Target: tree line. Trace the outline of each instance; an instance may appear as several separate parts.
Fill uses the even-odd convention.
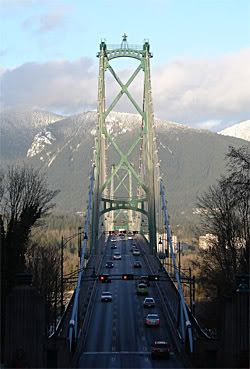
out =
[[[200,274],[200,278],[205,288],[207,289],[210,296],[218,297],[222,299],[233,295],[238,287],[238,276],[249,274],[249,257],[250,235],[250,152],[248,146],[243,146],[239,148],[230,147],[229,151],[226,156],[228,173],[219,179],[216,184],[210,187],[209,190],[198,199],[198,206],[201,210],[201,228],[203,232],[213,235],[209,244],[209,248],[200,252],[199,260],[197,264],[201,270]]]

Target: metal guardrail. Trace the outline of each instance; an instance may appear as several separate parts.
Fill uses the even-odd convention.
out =
[[[169,221],[168,211],[167,206],[165,190],[164,186],[161,179],[160,184],[160,192],[162,203],[162,208],[164,217],[165,227],[166,232],[169,244],[172,260],[174,268],[175,276],[177,283],[178,287],[178,291],[180,298],[180,333],[185,343],[188,335],[188,341],[189,349],[190,353],[193,353],[193,338],[192,325],[190,321],[188,312],[184,296],[178,269],[176,264],[176,260],[173,248],[171,232]]]
[[[93,166],[91,170],[90,179],[90,185],[88,197],[88,204],[84,227],[84,238],[82,244],[80,258],[80,269],[78,275],[77,281],[77,285],[75,289],[74,296],[72,312],[71,317],[69,324],[68,336],[69,344],[69,348],[71,352],[73,341],[76,342],[78,334],[78,303],[80,290],[84,267],[84,258],[87,246],[88,234],[89,226],[91,217],[92,209],[92,200],[94,185],[94,176],[95,166]]]
[[[95,298],[97,291],[98,280],[96,279],[95,279],[89,299],[88,307],[87,308],[82,325],[79,331],[78,336],[78,340],[80,337],[80,341],[78,343],[76,352],[74,353],[73,362],[73,367],[77,367],[77,362],[78,364],[79,357],[82,352],[81,350],[84,348],[87,336],[88,330],[92,315],[93,311]],[[103,262],[104,256],[103,254],[96,270],[98,274],[99,273]]]

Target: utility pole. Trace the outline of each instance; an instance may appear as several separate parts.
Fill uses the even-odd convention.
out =
[[[193,302],[192,313],[195,317],[195,277],[193,274]]]
[[[55,289],[55,294],[54,309],[54,331],[56,331],[57,321],[57,302],[58,286],[58,274],[56,274]]]
[[[189,289],[190,305],[190,309],[192,313],[193,307],[193,302],[192,295],[193,291],[192,290],[192,280],[191,269],[189,266]]]
[[[61,250],[60,267],[60,303],[61,317],[64,311],[63,297],[64,293],[63,278],[63,270],[64,252],[64,240],[62,235],[61,242]]]
[[[82,233],[81,231],[83,227],[78,227],[78,256],[80,259],[81,255],[81,246],[82,240],[81,235],[82,237]]]
[[[178,242],[178,253],[179,257],[178,264],[179,275],[180,277],[181,265],[181,257],[180,246],[180,242]]]

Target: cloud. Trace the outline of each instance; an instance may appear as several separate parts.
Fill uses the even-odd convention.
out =
[[[60,7],[47,14],[40,16],[39,23],[38,33],[41,33],[48,32],[56,28],[64,23],[65,13],[66,13],[66,9],[62,7]]]
[[[217,128],[216,129],[220,126],[221,122],[221,120],[207,120],[209,121],[204,121],[200,122],[195,125],[198,128],[206,129],[210,130],[213,129]]]
[[[30,5],[35,2],[33,1],[35,0],[0,0],[0,6],[3,7],[18,7],[23,6]]]
[[[250,114],[250,66],[250,49],[242,49],[239,52],[218,57],[213,59],[183,60],[175,61],[156,68],[152,71],[152,85],[154,106],[155,112],[159,115],[172,120],[190,123],[194,126],[207,128],[215,127],[217,123],[226,124],[226,122],[233,122],[249,118]]]
[[[8,51],[8,49],[0,49],[0,56],[4,56],[7,55]]]
[[[67,61],[54,61],[41,64],[35,63],[26,63],[14,69],[4,71],[1,77],[2,97],[2,101],[1,105],[5,110],[10,108],[17,109],[22,108],[41,109],[69,114],[96,107],[97,85],[97,78],[93,71],[93,62],[87,58],[82,58],[73,62]]]
[[[29,7],[32,5],[37,5],[42,4],[49,3],[52,1],[50,0],[0,0],[0,5],[2,9],[5,8],[3,9],[11,8],[9,9],[16,8],[25,7]]]
[[[161,118],[175,121],[199,128],[212,129],[218,131],[236,122],[250,118],[250,67],[250,49],[243,49],[236,53],[209,59],[198,59],[180,60],[153,67],[151,71],[153,101],[155,116]],[[3,70],[1,75],[2,97],[2,104],[3,108],[30,107],[64,113],[75,113],[89,109],[95,109],[97,104],[97,88],[98,66],[91,59],[84,58],[74,61],[53,61],[41,64],[35,63],[28,63],[11,70]],[[131,83],[131,93],[140,101],[142,82]],[[112,83],[107,87],[107,95],[114,96],[114,91],[118,92],[117,83],[111,78]],[[122,101],[118,109],[129,112],[127,100]],[[124,71],[120,74],[129,77],[128,71]]]
[[[68,7],[62,6],[51,9],[46,13],[38,16],[36,16],[30,17],[25,19],[21,24],[21,27],[26,31],[31,31],[34,33],[41,34],[49,32],[65,24],[65,17],[68,12],[71,9]]]

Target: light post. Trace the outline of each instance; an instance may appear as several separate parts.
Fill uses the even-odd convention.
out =
[[[178,257],[179,255],[178,262],[178,266],[179,274],[180,276],[181,266],[181,246],[179,241],[178,243]]]
[[[81,254],[81,239],[82,231],[81,231],[83,227],[78,227],[78,231],[77,233],[70,236],[65,240],[63,236],[62,235],[60,249],[61,250],[60,257],[60,272],[61,276],[60,281],[60,308],[61,316],[64,312],[64,305],[63,301],[64,297],[64,283],[63,279],[64,271],[64,248],[68,242],[77,237],[78,237],[78,255],[80,258]]]
[[[163,242],[162,244],[162,239],[160,235],[158,244],[159,246],[159,250],[156,250],[157,254],[163,255],[162,254],[162,246]]]

